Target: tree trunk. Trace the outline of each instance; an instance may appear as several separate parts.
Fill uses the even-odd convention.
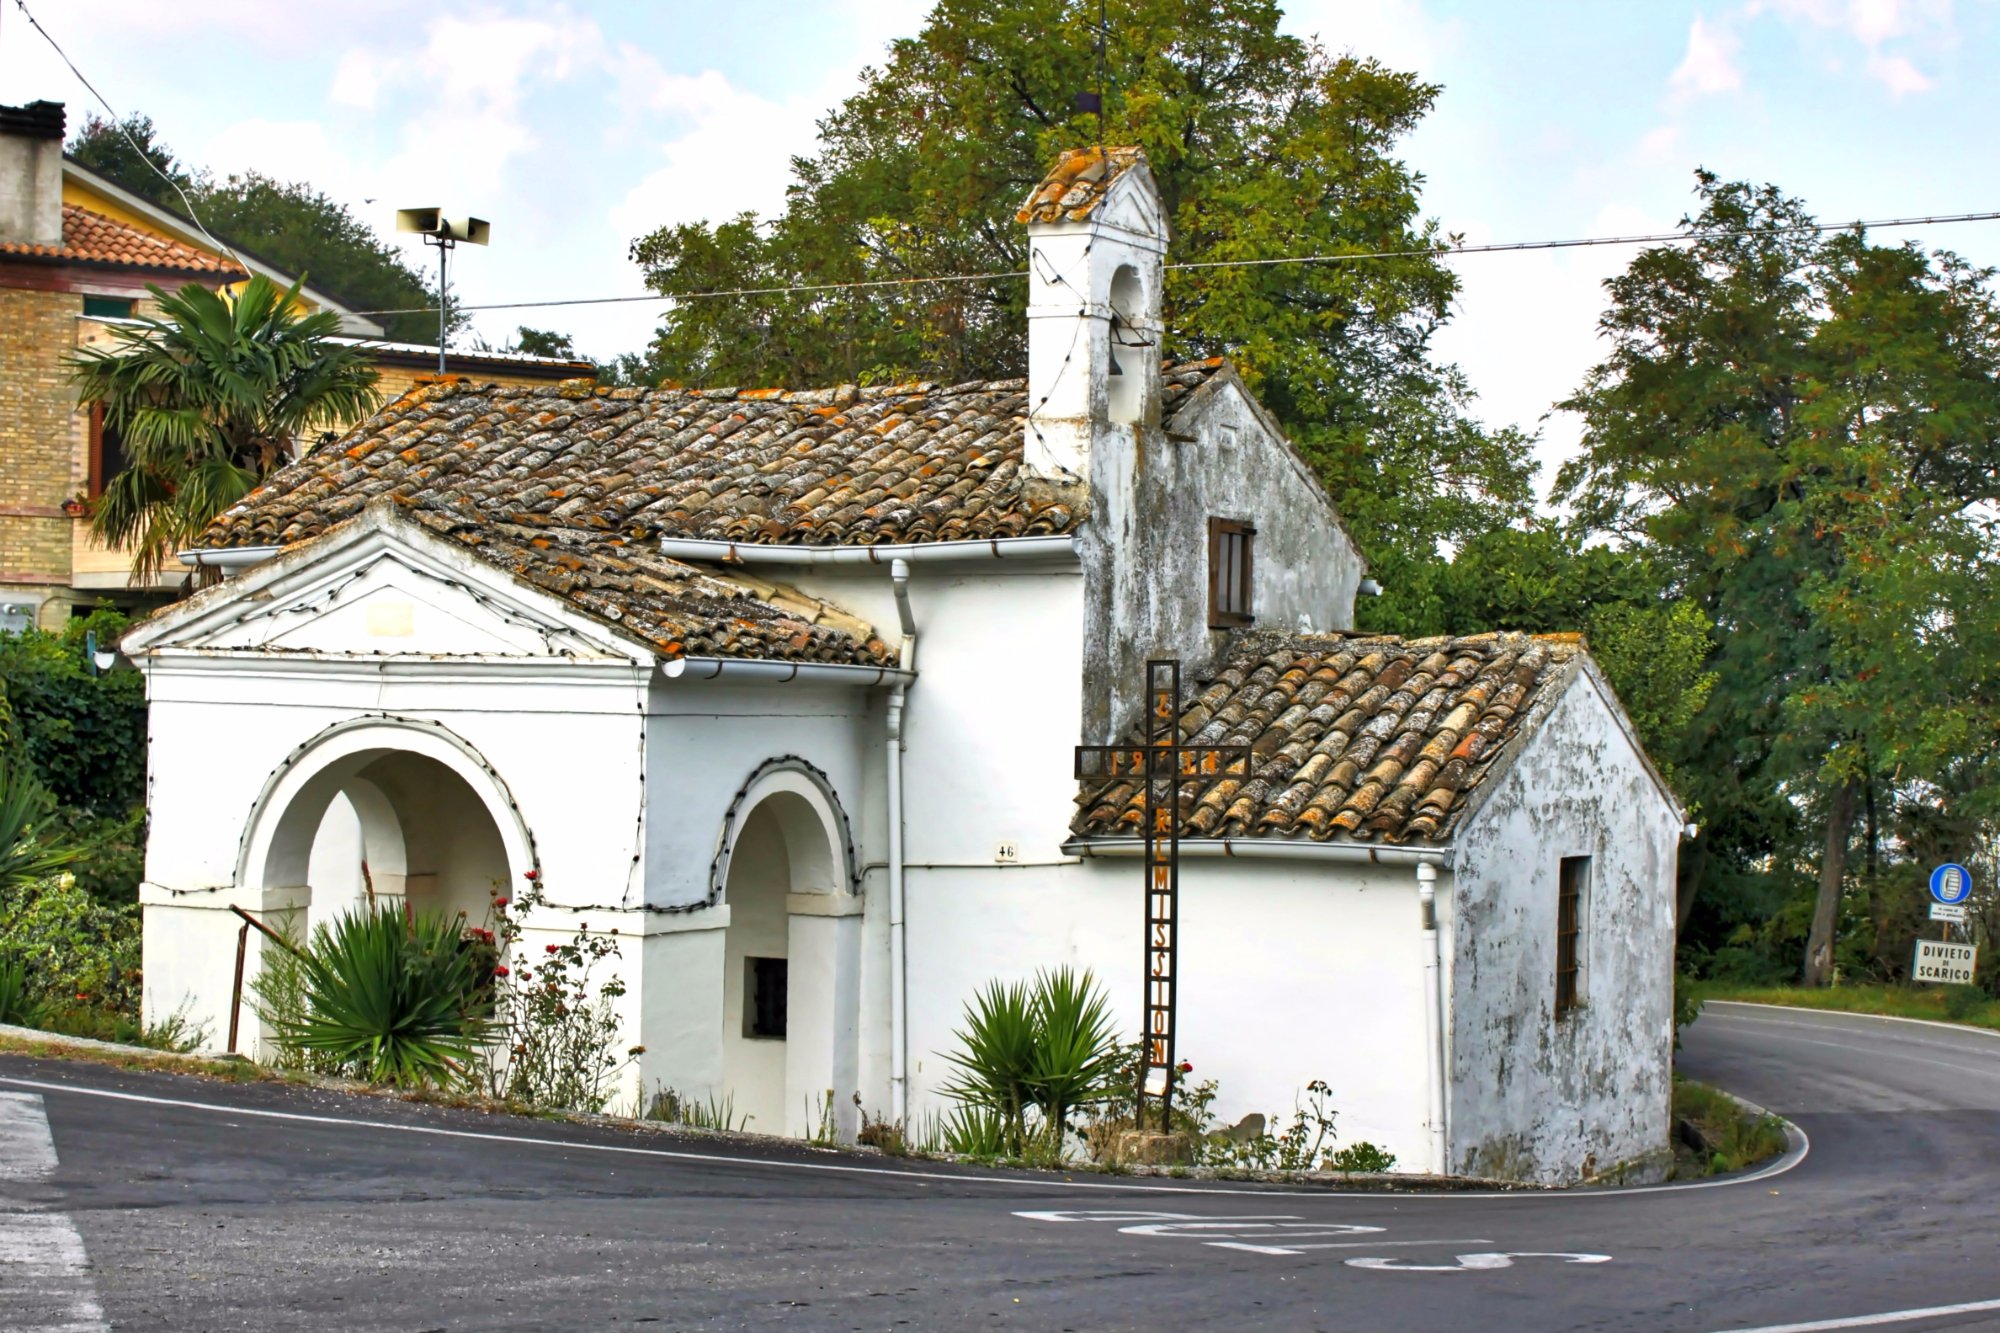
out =
[[[1856,784],[1849,778],[1835,789],[1829,806],[1820,878],[1807,946],[1802,981],[1807,988],[1827,985],[1832,978],[1835,931],[1856,804]]]

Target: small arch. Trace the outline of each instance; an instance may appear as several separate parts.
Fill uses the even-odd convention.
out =
[[[1107,409],[1110,421],[1130,424],[1139,421],[1143,410],[1149,364],[1157,364],[1160,355],[1145,332],[1147,303],[1143,282],[1136,267],[1126,264],[1114,271],[1109,291],[1110,318],[1107,372]]]
[[[782,756],[768,760],[755,769],[732,800],[718,834],[717,849],[712,861],[708,897],[710,903],[724,903],[730,868],[746,819],[768,802],[774,802],[767,814],[776,820],[790,865],[794,892],[859,893],[860,881],[848,818],[824,771],[798,756]]]

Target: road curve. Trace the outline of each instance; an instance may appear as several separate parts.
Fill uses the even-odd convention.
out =
[[[1789,1116],[1811,1136],[1811,1154],[1783,1176],[1709,1189],[1516,1195],[1362,1197],[1098,1177],[1021,1176],[838,1158],[792,1148],[739,1149],[263,1085],[237,1086],[0,1056],[0,1327],[263,1328],[815,1328],[1668,1330],[2000,1327],[1994,1198],[2000,1182],[2000,1036],[1927,1025],[1718,1003],[1688,1032],[1683,1068]],[[1909,1318],[1909,1310],[1969,1306],[1954,1313]]]

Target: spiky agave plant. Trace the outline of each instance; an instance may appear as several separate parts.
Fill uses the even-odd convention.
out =
[[[1121,1052],[1108,999],[1089,971],[1064,966],[1037,975],[1030,1003],[1036,1037],[1026,1082],[1029,1095],[1040,1110],[1053,1148],[1059,1149],[1070,1114],[1081,1105],[1100,1100],[1111,1091],[1120,1071]]]
[[[1030,988],[1023,982],[1004,983],[996,979],[981,989],[967,1006],[965,1027],[953,1034],[961,1049],[945,1057],[958,1071],[940,1091],[966,1107],[983,1108],[999,1119],[992,1135],[1001,1153],[1022,1156],[1027,1138],[1026,1111],[1033,1102],[1031,1082],[1036,1064],[1036,1020]]]
[[[30,1027],[38,1026],[43,1014],[43,1009],[33,996],[26,967],[20,960],[0,955],[0,1024]]]
[[[456,920],[428,912],[407,916],[390,906],[372,906],[351,913],[316,931],[313,948],[304,954],[306,1002],[303,1015],[279,1020],[280,1040],[302,1051],[320,1053],[368,1081],[401,1086],[455,1086],[470,1082],[470,1068],[490,1030],[490,1001],[484,996],[479,960],[462,945]]]

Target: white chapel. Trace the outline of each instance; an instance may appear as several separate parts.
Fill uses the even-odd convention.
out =
[[[325,920],[369,894],[482,917],[495,886],[543,885],[523,943],[619,931],[630,1090],[727,1095],[760,1131],[805,1134],[826,1097],[849,1135],[861,1105],[890,1120],[937,1110],[965,1000],[984,983],[1066,963],[1092,969],[1137,1037],[1142,997],[1141,791],[1130,780],[1076,780],[1074,749],[1139,737],[1147,661],[1180,659],[1179,739],[1250,747],[1249,762],[1180,786],[1179,1054],[1220,1084],[1219,1112],[1286,1115],[1308,1080],[1331,1084],[1342,1142],[1370,1139],[1410,1168],[1561,1182],[1657,1157],[1668,1141],[1675,860],[1684,817],[1584,644],[1574,637],[1503,635],[1409,641],[1351,631],[1364,565],[1325,492],[1226,360],[1161,363],[1165,213],[1142,154],[1118,148],[1067,153],[1019,211],[1032,250],[1026,379],[949,385],[689,390],[434,383],[283,469],[219,519],[185,558],[227,577],[133,629],[123,646],[148,677],[151,723],[144,975],[149,1018],[180,1010],[226,1033],[239,908]]]

